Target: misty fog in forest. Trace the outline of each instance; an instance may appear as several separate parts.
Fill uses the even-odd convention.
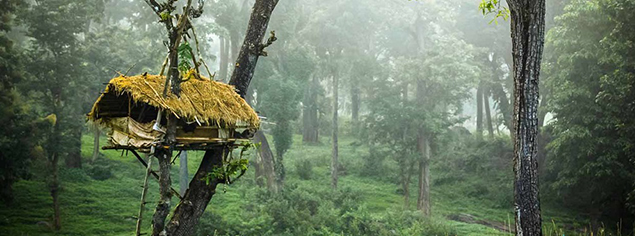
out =
[[[211,0],[0,0],[0,235],[532,235],[561,236],[568,235],[635,235],[635,0]]]

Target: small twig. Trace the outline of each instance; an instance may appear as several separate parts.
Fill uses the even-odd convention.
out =
[[[165,68],[167,65],[169,57],[169,54],[168,54],[165,59],[162,65],[159,76],[163,76]]]
[[[258,52],[260,56],[267,56],[267,52],[263,50],[277,40],[277,38],[275,35],[275,31],[271,31],[270,33],[270,37],[267,39],[266,43],[262,44],[259,45]]]
[[[124,73],[123,77],[124,76],[125,76],[129,73],[127,72],[131,72],[129,71],[134,68],[137,64],[138,62],[134,64]]]
[[[193,37],[195,41],[197,52],[198,55],[200,60],[203,64],[207,72],[210,79],[212,81],[215,74],[213,76],[210,72],[209,68],[206,63],[203,59],[199,45],[198,37],[197,36],[193,25],[189,21],[190,28],[192,31]]]
[[[236,177],[232,180],[228,178],[228,179],[227,182],[228,180],[227,184],[230,184],[236,181],[242,177],[246,172],[246,170],[241,170],[241,173]]]

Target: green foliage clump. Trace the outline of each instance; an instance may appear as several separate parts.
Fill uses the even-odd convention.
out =
[[[86,172],[92,179],[102,181],[109,179],[113,177],[113,172],[112,168],[108,163],[108,162],[101,158],[99,158],[93,163],[86,165],[85,164],[84,170],[85,168]]]
[[[441,149],[445,151],[440,154],[439,159],[433,162],[436,171],[433,180],[433,188],[449,188],[457,190],[456,194],[482,200],[489,199],[483,203],[490,202],[492,207],[503,208],[511,207],[513,190],[512,186],[513,178],[511,166],[512,162],[511,158],[513,150],[511,139],[507,136],[496,136],[492,138],[480,139],[472,135],[462,133],[460,130],[447,133],[441,139],[442,144]]]
[[[390,210],[383,213],[372,213],[366,206],[358,204],[362,199],[362,194],[350,188],[343,188],[333,192],[328,186],[319,186],[288,184],[282,193],[275,194],[259,188],[246,207],[250,213],[250,217],[235,221],[229,220],[227,216],[214,213],[208,213],[199,224],[198,235],[207,235],[213,232],[217,235],[372,235],[455,235],[455,233],[445,225],[439,223],[434,219],[424,217],[417,211]]]
[[[29,111],[27,104],[23,101],[22,97],[17,89],[18,85],[24,80],[25,74],[23,66],[24,60],[24,56],[15,46],[13,41],[6,36],[6,33],[10,31],[13,25],[12,19],[17,11],[23,8],[25,4],[21,1],[9,0],[11,1],[3,1],[0,11],[0,125],[0,169],[0,200],[8,204],[13,198],[12,184],[19,179],[28,178],[30,174],[29,167],[32,160],[41,153],[39,149],[35,149],[36,134],[34,133],[35,129],[33,122],[34,116]]]
[[[546,127],[545,134],[553,138],[547,147],[546,174],[544,180],[546,193],[557,204],[589,214],[593,221],[623,222],[632,222],[635,217],[635,192],[632,185],[635,180],[635,145],[635,85],[635,51],[632,41],[635,36],[633,20],[635,16],[635,0],[600,0],[586,1],[574,0],[565,9],[565,13],[556,19],[556,26],[547,33],[546,51],[550,52],[545,63],[546,87],[552,96],[547,107],[554,116],[553,122]]]
[[[302,160],[297,160],[295,163],[296,172],[302,180],[310,180],[313,176],[313,165],[311,161],[307,159],[300,159]]]

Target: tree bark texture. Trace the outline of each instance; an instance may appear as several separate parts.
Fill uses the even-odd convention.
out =
[[[163,149],[159,149],[155,155],[158,161],[159,167],[159,184],[160,198],[155,210],[152,221],[152,236],[165,235],[164,228],[165,230],[165,220],[171,209],[170,203],[172,195],[171,188],[170,165],[171,167],[171,151]]]
[[[174,211],[173,215],[166,228],[167,234],[171,236],[192,235],[195,227],[215,192],[216,187],[220,182],[214,179],[208,184],[202,179],[212,172],[213,168],[222,166],[223,155],[226,154],[222,148],[207,150],[196,174],[190,182],[188,191]],[[235,86],[239,95],[245,97],[257,63],[258,57],[261,55],[264,48],[262,41],[266,32],[269,20],[278,0],[256,0],[251,14],[246,36],[235,64],[235,68],[232,74],[229,84]]]
[[[332,188],[336,189],[338,182],[338,104],[338,76],[334,75],[333,78],[333,106],[332,129],[332,150],[331,173],[331,180]]]
[[[218,184],[222,182],[215,178],[211,178],[208,184],[207,182],[208,174],[213,172],[214,168],[222,168],[223,156],[229,151],[219,147],[205,152],[203,159],[196,173],[190,182],[189,187],[183,199],[176,208],[172,218],[168,223],[166,227],[166,233],[170,236],[180,236],[193,235],[195,227],[206,208],[212,197],[216,192],[215,190]]]
[[[263,53],[264,46],[263,41],[271,15],[278,1],[279,0],[256,0],[251,14],[247,31],[243,44],[235,64],[234,63],[235,68],[230,81],[230,84],[235,86],[242,98],[245,97],[248,88],[254,73],[259,56],[264,54]]]
[[[539,195],[537,152],[538,116],[539,95],[538,91],[540,66],[544,42],[545,10],[545,0],[508,0],[511,13],[511,28],[513,63],[514,93],[514,167],[515,179],[514,177],[516,235],[522,235],[535,236],[542,235]]]

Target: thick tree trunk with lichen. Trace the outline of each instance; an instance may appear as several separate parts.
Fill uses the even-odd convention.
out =
[[[538,112],[539,96],[538,91],[540,66],[544,42],[545,10],[545,0],[508,0],[511,13],[511,22],[513,61],[514,95],[514,133],[514,177],[516,235],[542,236],[539,194],[537,156]]]

